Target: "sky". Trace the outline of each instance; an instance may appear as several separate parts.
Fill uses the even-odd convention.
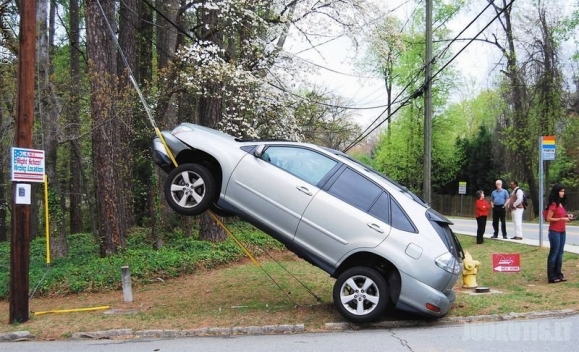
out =
[[[319,46],[317,51],[311,50],[303,51],[305,45],[296,41],[289,41],[287,50],[306,60],[328,69],[320,69],[318,75],[310,77],[310,81],[317,85],[327,87],[336,94],[344,97],[346,101],[351,101],[353,105],[364,109],[355,111],[358,116],[357,120],[364,128],[381,115],[385,109],[386,93],[382,77],[373,77],[369,74],[360,73],[356,66],[354,49],[348,39],[344,38]],[[492,85],[494,76],[490,73],[494,63],[499,61],[498,49],[489,49],[490,44],[473,43],[456,58],[456,66],[463,75],[476,83],[469,84],[469,88],[458,90],[453,98],[454,102],[466,98],[461,96],[465,92],[476,92]],[[486,5],[486,1],[473,6],[471,12],[459,14],[456,19],[448,25],[454,33],[451,37],[459,33],[476,15]],[[472,37],[484,26],[491,17],[492,13],[489,8],[486,16],[480,19],[466,32],[461,36],[466,37]],[[413,9],[401,7],[397,9],[395,13],[402,18],[407,17]],[[457,53],[467,42],[457,42],[451,48]],[[392,9],[396,4],[390,4]],[[376,106],[380,108],[369,109]],[[362,54],[358,54],[359,59]]]
[[[382,78],[363,73],[356,67],[355,58],[361,58],[362,53],[356,54],[348,39],[342,38],[317,47],[317,50],[304,50],[307,44],[289,40],[287,51],[326,69],[320,68],[317,75],[308,77],[311,82],[340,96],[352,105],[363,109],[351,110],[357,115],[355,119],[364,129],[375,121],[381,121],[386,118],[385,112],[386,93]],[[451,47],[452,53],[457,53],[466,46],[453,62],[462,79],[458,89],[451,93],[450,101],[454,103],[472,98],[485,89],[492,89],[497,86],[497,81],[501,77],[505,62],[498,47],[492,44],[475,41],[467,46],[468,40],[454,42]],[[488,7],[487,1],[470,1],[468,10],[459,12],[447,25],[451,32],[449,39],[454,38],[460,34],[460,38],[474,38],[481,30],[485,29],[478,39],[494,40],[493,33],[502,38],[502,30],[496,20],[489,25],[495,16],[494,8]],[[570,89],[574,89],[572,76],[577,72],[571,67],[572,63],[568,58],[573,52],[577,51],[577,44],[571,39],[562,45],[560,58],[567,84]],[[543,0],[542,4],[547,8],[549,18],[556,16],[562,17],[571,13],[572,9],[578,6],[576,1],[562,0]],[[402,19],[408,18],[412,14],[414,1],[408,0],[390,0],[386,2],[396,16]],[[519,17],[529,14],[536,17],[533,0],[517,0],[515,9],[512,13],[516,21],[515,25],[520,24]]]

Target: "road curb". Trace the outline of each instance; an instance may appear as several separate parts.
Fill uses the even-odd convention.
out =
[[[458,317],[448,317],[435,320],[403,320],[383,321],[374,323],[362,324],[357,324],[345,322],[339,323],[325,323],[326,330],[334,331],[339,330],[358,330],[376,328],[386,329],[404,327],[431,326],[459,324],[515,320],[521,320],[545,318],[556,317],[564,317],[579,313],[572,309],[562,309],[564,310],[544,311],[521,313],[512,313],[474,316]]]
[[[191,330],[163,330],[159,329],[147,330],[139,330],[135,331],[131,329],[110,330],[90,332],[84,332],[74,333],[70,339],[101,339],[124,338],[158,338],[167,337],[171,338],[182,337],[221,336],[244,335],[261,335],[268,334],[272,335],[279,334],[292,334],[305,332],[305,327],[302,323],[295,325],[272,325],[258,326],[236,327],[219,327],[195,329]]]
[[[214,336],[253,335],[297,334],[307,332],[303,323],[293,325],[271,325],[259,326],[212,328],[205,328],[189,330],[148,330],[116,329],[100,331],[74,333],[70,338],[75,340],[86,339],[112,339],[165,338]],[[403,327],[416,327],[461,324],[500,321],[514,321],[546,318],[563,317],[577,314],[578,310],[564,309],[562,310],[499,314],[461,317],[450,317],[433,320],[397,320],[363,324],[357,324],[346,322],[326,323],[324,327],[325,331],[339,331],[373,329],[387,329]],[[11,341],[26,341],[36,338],[27,331],[0,334],[0,342]]]
[[[5,333],[1,333],[0,336],[0,342],[9,341],[25,341],[32,340],[36,337],[32,335],[27,331],[16,331],[18,332]]]

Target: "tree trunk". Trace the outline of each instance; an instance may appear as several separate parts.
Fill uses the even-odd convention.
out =
[[[118,126],[117,133],[116,147],[121,154],[125,156],[122,160],[122,167],[117,168],[118,172],[122,174],[120,178],[121,183],[119,190],[121,193],[120,200],[124,203],[120,208],[126,212],[123,214],[118,214],[125,218],[126,226],[131,227],[135,225],[134,208],[134,200],[133,191],[135,182],[132,180],[137,180],[144,181],[137,175],[133,175],[134,168],[132,143],[134,140],[134,115],[136,111],[134,101],[139,101],[133,98],[136,97],[135,90],[130,80],[129,72],[135,72],[138,60],[136,47],[137,29],[139,24],[138,7],[137,0],[125,0],[120,3],[119,30],[119,43],[120,49],[117,64],[117,72],[120,78],[119,83],[119,96],[123,101],[124,106],[122,117],[123,123]],[[121,58],[123,53],[126,61]],[[129,92],[123,95],[122,91]],[[129,67],[124,66],[128,64]]]
[[[507,8],[507,0],[502,0],[502,8],[493,2],[493,7],[498,15],[502,11],[502,20],[500,23],[505,34],[507,46],[504,47],[496,41],[495,44],[503,53],[507,60],[506,70],[504,70],[509,86],[509,101],[511,109],[512,122],[503,135],[503,143],[511,153],[514,163],[511,168],[511,175],[513,179],[518,179],[519,175],[528,183],[532,201],[538,203],[538,192],[537,181],[535,175],[532,155],[535,155],[534,150],[535,143],[524,143],[528,138],[536,134],[536,132],[531,132],[530,128],[528,108],[529,104],[526,83],[522,74],[522,71],[518,64],[513,30],[512,26],[511,15],[512,6]]]
[[[126,244],[127,219],[122,216],[128,213],[126,209],[121,208],[127,204],[121,199],[125,193],[121,188],[126,184],[122,178],[127,176],[123,166],[123,161],[127,156],[120,153],[116,146],[121,121],[115,114],[117,110],[116,98],[118,92],[116,75],[117,70],[115,45],[108,28],[107,19],[114,29],[115,10],[114,1],[100,1],[106,17],[100,12],[99,3],[95,0],[86,0],[87,46],[88,55],[91,93],[92,137],[95,189],[97,206],[98,229],[101,256],[114,254]]]
[[[4,169],[0,173],[0,243],[8,241],[7,220],[7,213],[8,203],[6,197],[6,179]],[[3,152],[0,156],[0,161],[2,165],[8,165],[8,157]],[[0,127],[3,126],[3,113],[0,109]]]
[[[176,73],[170,70],[170,64],[176,50],[177,41],[177,37],[173,28],[169,21],[157,14],[155,24],[156,22],[157,71],[161,74],[165,74],[169,73],[167,78],[163,81],[167,83],[159,89],[165,94],[161,94],[156,106],[155,117],[158,127],[160,130],[171,128],[176,124],[175,97],[174,91],[176,78]],[[161,237],[162,229],[168,228],[170,219],[174,218],[175,214],[164,201],[157,201],[159,196],[159,190],[162,190],[166,179],[166,174],[158,168],[155,168],[156,176],[152,179],[156,180],[156,184],[152,185],[157,189],[150,194],[155,195],[151,200],[155,207],[151,217],[155,217],[154,226],[152,230],[153,238],[156,247],[159,248],[164,243]],[[168,18],[175,23],[178,19],[179,0],[161,1],[157,0],[156,7]]]
[[[140,3],[141,8],[140,9],[141,19],[139,23],[139,32],[140,34],[137,39],[139,41],[138,46],[138,53],[139,61],[138,72],[136,73],[137,81],[142,86],[150,85],[152,80],[153,66],[153,46],[150,39],[154,37],[153,12],[151,8],[142,0]]]
[[[510,81],[513,112],[513,136],[518,143],[514,143],[515,147],[514,151],[515,157],[519,162],[524,177],[527,181],[532,200],[534,204],[538,204],[538,189],[531,155],[536,155],[532,152],[534,143],[521,143],[530,136],[528,113],[525,108],[527,101],[526,86],[519,70],[516,53],[514,37],[511,19],[511,7],[503,13],[505,21],[505,27],[508,45],[507,70],[507,75]]]
[[[69,105],[67,114],[70,127],[70,137],[69,148],[70,152],[69,163],[70,174],[69,195],[70,206],[69,207],[69,230],[71,234],[82,232],[81,189],[81,174],[82,166],[81,161],[82,157],[80,143],[80,120],[78,108],[80,101],[79,97],[80,95],[78,83],[81,79],[80,73],[79,8],[78,0],[69,0],[70,12],[70,35],[69,39],[70,49],[70,73],[71,81],[69,93],[70,97]]]
[[[207,241],[216,242],[223,242],[227,238],[227,234],[223,228],[212,218],[208,212],[205,212],[200,215],[200,224],[199,239]]]
[[[201,97],[199,105],[199,115],[200,124],[209,127],[216,128],[222,117],[222,102],[220,97],[221,83],[216,81],[207,84],[206,89],[208,93]],[[218,11],[209,9],[202,9],[201,17],[202,21],[200,36],[202,40],[207,40],[213,43],[219,47],[223,47],[223,42],[222,35],[218,28]],[[214,221],[208,214],[204,213],[201,217],[200,230],[199,238],[203,240],[214,241],[224,241],[227,237],[226,231]]]
[[[156,43],[158,55],[157,60],[159,69],[167,68],[174,57],[177,41],[177,32],[173,26],[168,20],[157,14],[156,20],[157,26],[157,30]],[[170,20],[176,24],[179,7],[179,0],[157,0],[155,3],[157,9],[165,15]]]
[[[48,200],[49,218],[44,221],[50,220],[50,245],[51,257],[56,258],[66,257],[68,253],[68,247],[64,230],[64,221],[63,196],[61,191],[57,160],[60,129],[59,123],[61,107],[50,78],[52,71],[50,55],[50,49],[49,34],[51,29],[47,25],[49,0],[42,0],[37,2],[37,27],[38,31],[37,40],[38,71],[39,103],[42,114],[38,115],[44,120],[42,124],[43,134],[43,142],[45,153],[45,162],[49,193]]]
[[[562,101],[563,91],[561,87],[561,74],[558,68],[557,56],[557,44],[554,38],[557,37],[555,33],[556,29],[549,25],[546,14],[546,9],[539,5],[538,12],[539,22],[541,30],[541,37],[534,41],[540,46],[543,60],[538,85],[539,93],[539,105],[541,109],[539,119],[539,135],[556,135],[556,123],[560,116],[565,116],[564,105]],[[550,163],[546,162],[544,169],[545,180],[544,181],[545,189],[549,189],[550,185],[549,174],[549,169]],[[538,206],[533,208],[535,217],[539,215],[540,210]],[[538,199],[532,198],[534,204],[539,204]],[[539,194],[538,197],[544,197],[544,195]],[[572,150],[568,145],[567,150]]]

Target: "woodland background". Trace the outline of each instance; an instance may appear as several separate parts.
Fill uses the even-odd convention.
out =
[[[126,248],[128,232],[135,228],[148,228],[154,248],[162,248],[164,236],[177,229],[186,233],[198,222],[200,239],[222,241],[227,235],[206,214],[195,218],[181,218],[168,208],[161,193],[164,176],[152,163],[151,146],[154,131],[146,111],[129,79],[131,73],[142,91],[158,128],[170,129],[182,120],[210,126],[237,136],[302,140],[345,150],[421,195],[423,178],[423,101],[425,41],[424,1],[405,1],[413,10],[405,17],[394,6],[379,0],[119,0],[37,0],[37,43],[34,148],[45,150],[50,204],[51,257],[68,256],[67,235],[90,232],[99,246],[99,256],[111,256]],[[458,181],[467,181],[469,196],[481,188],[489,195],[496,179],[518,180],[535,204],[539,204],[538,141],[541,135],[557,136],[557,160],[545,163],[546,191],[553,182],[561,182],[571,191],[579,186],[579,88],[577,40],[578,2],[527,0],[488,0],[479,21],[492,23],[477,38],[456,38],[448,26],[451,21],[472,12],[468,0],[435,0],[433,28],[434,43],[432,183],[433,198],[458,194]],[[288,40],[299,41],[313,50],[337,38],[349,38],[361,79],[371,75],[384,81],[383,111],[370,126],[361,126],[357,104],[307,80],[323,69],[286,50]],[[0,241],[9,241],[12,185],[10,181],[10,149],[14,140],[18,61],[19,1],[0,1]],[[500,57],[490,74],[496,76],[494,87],[481,90],[455,67],[452,58],[467,40],[481,42]],[[32,235],[43,235],[42,187],[34,184]]]

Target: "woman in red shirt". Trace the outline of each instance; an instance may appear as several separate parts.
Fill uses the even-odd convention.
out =
[[[555,283],[567,281],[562,272],[562,265],[564,249],[566,238],[566,223],[573,219],[573,214],[567,214],[564,207],[566,200],[565,189],[561,184],[557,184],[552,187],[549,197],[546,220],[549,222],[549,235],[550,249],[547,262],[547,274],[549,283]]]
[[[476,192],[476,196],[477,200],[475,202],[475,216],[477,223],[477,244],[483,244],[483,238],[486,227],[487,218],[490,210],[490,205],[485,198],[484,191],[480,190]]]

